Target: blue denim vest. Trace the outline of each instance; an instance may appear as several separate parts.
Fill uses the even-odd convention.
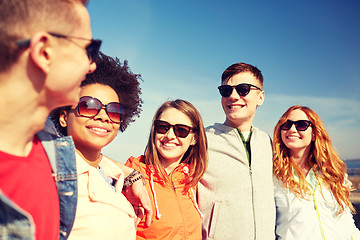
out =
[[[54,130],[48,127],[37,134],[47,154],[53,170],[53,176],[56,182],[59,197],[60,209],[60,240],[66,240],[73,226],[75,217],[77,202],[77,180],[75,154],[75,147],[71,137],[56,137]],[[35,239],[34,234],[34,224],[31,216],[21,209],[7,198],[0,193],[0,239],[6,239],[10,240],[15,239],[20,239],[25,240]]]

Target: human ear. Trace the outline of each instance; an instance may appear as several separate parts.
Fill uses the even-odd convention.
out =
[[[30,57],[33,63],[40,69],[45,73],[48,73],[50,70],[52,54],[52,50],[50,42],[51,42],[48,34],[44,32],[39,32],[32,36],[30,40]]]
[[[62,127],[66,128],[67,126],[67,111],[63,110],[60,112],[59,122]]]
[[[195,135],[193,135],[190,145],[194,146],[197,142],[195,138]]]
[[[266,92],[262,91],[258,94],[257,106],[261,106],[263,104],[265,97],[265,93]]]

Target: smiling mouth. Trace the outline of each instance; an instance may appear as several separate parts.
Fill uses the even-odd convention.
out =
[[[96,132],[105,133],[110,132],[107,130],[102,128],[94,127],[90,127],[89,129]]]
[[[177,144],[170,142],[165,142],[167,143],[163,142],[162,141],[162,146],[165,148],[173,148],[177,146]]]
[[[236,104],[231,104],[233,105],[228,105],[228,108],[231,109],[239,109],[244,107],[244,105]]]
[[[299,139],[299,137],[298,136],[294,136],[290,135],[292,136],[288,136],[285,138],[290,139]]]

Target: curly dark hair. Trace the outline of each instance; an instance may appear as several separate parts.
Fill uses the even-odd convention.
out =
[[[85,80],[81,83],[81,87],[93,84],[101,84],[109,86],[116,92],[121,103],[126,109],[126,113],[120,125],[120,131],[123,132],[131,122],[135,121],[135,118],[140,116],[143,101],[140,97],[141,93],[140,83],[139,80],[143,81],[140,74],[135,74],[130,71],[127,60],[126,59],[122,65],[118,58],[112,58],[99,51],[99,55],[95,60],[97,68],[93,73],[87,75]],[[62,110],[69,110],[72,106],[64,106],[51,111],[50,118],[54,123],[60,135],[67,136],[66,129],[60,125],[59,120],[60,114]]]

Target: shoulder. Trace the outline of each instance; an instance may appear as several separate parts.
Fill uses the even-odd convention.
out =
[[[236,136],[237,134],[236,128],[230,127],[224,124],[216,123],[213,125],[209,126],[205,128],[207,137],[211,139],[212,138],[216,138],[218,137],[225,138],[228,136]]]
[[[125,165],[128,167],[136,169],[136,170],[144,172],[144,171],[146,168],[145,160],[145,156],[143,155],[136,157],[132,156],[126,161]]]
[[[273,176],[273,180],[274,188],[279,188],[277,189],[284,188],[283,183],[282,181],[275,176]]]
[[[272,140],[270,136],[265,132],[256,127],[253,126],[252,135],[252,139],[255,139],[264,141],[272,143]]]
[[[252,126],[253,135],[254,134],[260,136],[258,137],[262,137],[266,138],[271,139],[269,135],[265,132],[264,131],[259,129],[259,128]]]
[[[117,161],[110,158],[104,155],[102,155],[102,158],[100,164],[99,164],[103,169],[107,175],[107,176],[118,179],[120,175],[124,174],[124,173],[120,166],[119,166]]]
[[[41,140],[43,139],[47,140],[52,139],[56,139],[54,138],[60,137],[60,136],[57,131],[53,122],[48,118],[45,123],[44,127],[41,131],[37,133],[37,135]]]
[[[228,126],[224,124],[218,123],[214,123],[214,124],[207,127],[205,129],[207,133],[225,133],[230,131],[234,128]]]

